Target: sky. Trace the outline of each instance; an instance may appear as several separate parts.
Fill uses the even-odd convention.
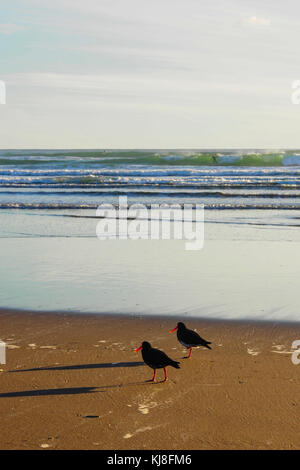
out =
[[[269,149],[300,148],[300,104],[292,104],[293,83],[300,79],[299,45],[300,41],[300,5],[298,0],[184,0],[50,0],[0,0],[0,81],[6,84],[6,104],[0,104],[0,148],[264,148]]]

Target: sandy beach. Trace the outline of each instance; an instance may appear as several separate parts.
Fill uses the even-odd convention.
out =
[[[300,255],[300,71],[296,68],[300,38],[300,3],[275,0],[262,9],[258,2],[226,2],[226,7],[216,0],[183,2],[177,1],[23,0],[1,3],[0,158],[0,450],[26,450],[26,457],[56,450],[98,450],[99,459],[109,454],[163,454],[188,455],[204,450],[300,450]],[[130,460],[114,463],[144,470],[165,464],[192,465],[193,461],[143,459],[135,467]],[[195,337],[203,346],[185,350]],[[245,452],[222,452],[241,456],[245,465]],[[149,365],[163,365],[155,373]],[[81,453],[86,467],[86,451]]]
[[[300,449],[300,439],[298,428],[300,416],[299,401],[300,366],[291,362],[292,342],[300,338],[300,325],[291,324],[193,320],[184,320],[188,326],[212,342],[212,351],[201,348],[193,350],[191,360],[182,359],[187,353],[178,342],[175,334],[169,334],[169,329],[175,326],[177,320],[172,318],[84,315],[65,313],[49,314],[1,310],[0,315],[1,340],[7,342],[6,364],[1,366],[0,418],[2,425],[0,431],[0,449],[196,449]],[[165,383],[146,383],[152,376],[152,370],[143,363],[141,354],[133,351],[144,339],[182,363],[180,370],[168,367],[169,380]],[[158,370],[157,381],[163,380],[163,371]]]

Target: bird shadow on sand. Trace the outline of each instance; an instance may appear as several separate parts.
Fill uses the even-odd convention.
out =
[[[121,388],[131,386],[154,385],[159,385],[165,381],[158,381],[154,382],[150,380],[140,382],[133,382],[99,386],[93,387],[61,388],[63,389],[51,389],[33,390],[4,393],[0,393],[0,398],[24,397],[66,395],[70,395],[105,392],[106,389]],[[11,370],[7,372],[12,373],[45,371],[58,371],[90,369],[113,368],[125,368],[145,366],[145,362],[118,362],[114,363],[81,364],[78,365],[42,367],[27,369]]]
[[[97,389],[99,387],[76,387],[74,388],[70,388],[48,389],[39,389],[23,391],[12,392],[4,393],[0,393],[0,398],[28,397],[48,396],[59,395],[72,395],[88,393],[98,393],[102,391]]]
[[[104,363],[88,364],[84,364],[65,366],[58,366],[42,367],[27,369],[11,370],[7,372],[14,373],[26,372],[45,371],[60,371],[69,370],[92,369],[111,368],[134,367],[143,366],[146,364],[143,362],[117,362],[113,363]]]
[[[142,382],[123,383],[121,384],[107,385],[95,387],[83,387],[48,389],[40,389],[21,391],[2,393],[0,393],[0,398],[32,397],[50,396],[65,395],[74,395],[94,393],[104,393],[105,389],[122,388],[128,386],[149,385],[149,381],[144,381]],[[161,382],[152,382],[153,385],[163,383]]]

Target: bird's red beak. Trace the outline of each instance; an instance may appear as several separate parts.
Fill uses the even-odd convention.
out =
[[[137,352],[142,349],[142,346],[141,346],[137,348],[133,351],[136,352]]]
[[[171,333],[177,330],[178,328],[178,326],[176,326],[176,327],[170,330],[169,333]]]

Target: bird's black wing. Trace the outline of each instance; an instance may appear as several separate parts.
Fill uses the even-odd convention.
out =
[[[191,345],[192,346],[196,346],[200,345],[205,346],[211,343],[204,339],[196,332],[192,330],[188,330],[187,329],[186,334],[187,343]]]
[[[145,362],[157,367],[158,368],[166,367],[168,365],[173,365],[175,361],[174,361],[170,358],[162,351],[155,348],[151,348],[150,350],[146,352],[143,357]]]

